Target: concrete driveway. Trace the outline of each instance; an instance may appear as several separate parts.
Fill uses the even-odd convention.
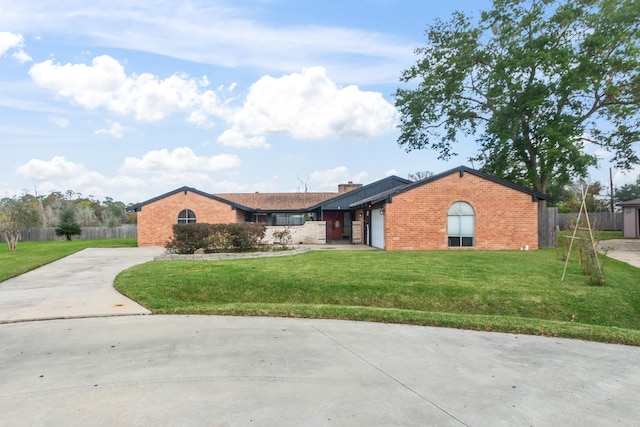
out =
[[[0,324],[0,425],[63,426],[75,425],[284,426],[634,426],[640,418],[640,348],[559,339],[422,327],[327,320],[200,316],[124,316],[114,317]]]
[[[4,322],[98,316],[106,316],[140,314],[150,314],[148,310],[120,294],[113,287],[113,281],[118,273],[134,265],[153,260],[154,257],[163,253],[164,249],[155,247],[145,248],[94,248],[86,249],[39,268],[0,283],[0,323]]]
[[[600,252],[604,247],[608,248],[607,256],[627,263],[633,266],[640,268],[640,239],[613,239],[611,240],[603,240],[599,242]]]
[[[109,283],[118,271],[154,256],[152,251],[130,249],[122,251],[112,249],[77,253],[75,275],[55,263],[44,267],[45,271],[0,283],[0,310],[17,305],[18,287],[25,291],[24,318],[34,318],[52,308],[47,316],[66,319],[19,322],[15,311],[8,323],[0,324],[0,426],[136,425],[293,426],[343,425],[352,426],[392,425],[483,426],[584,426],[637,425],[640,413],[640,348],[561,339],[436,328],[327,320],[205,316],[123,316],[68,319],[74,307],[95,307],[96,314],[125,314],[112,307],[115,301],[108,292],[93,290],[92,283]],[[76,288],[78,301],[42,301],[57,294],[49,293],[47,283],[53,288]],[[116,303],[136,312],[130,301]],[[77,315],[90,316],[89,310],[77,308]],[[94,295],[98,301],[89,304],[88,295]]]

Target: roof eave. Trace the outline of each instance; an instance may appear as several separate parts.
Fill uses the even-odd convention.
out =
[[[544,200],[554,202],[553,198],[547,195],[510,182],[505,180],[479,171],[462,165],[424,179],[410,183],[391,192],[378,194],[350,205],[350,207],[354,208],[365,205],[378,203],[388,198],[390,203],[393,196],[410,190],[453,174],[457,173],[462,177],[466,173],[470,173],[477,176],[516,190],[532,196],[532,201],[537,202]]]
[[[171,191],[131,206],[125,209],[129,212],[140,212],[142,208],[147,205],[179,193],[184,191],[185,195],[188,192],[192,192],[207,198],[221,202],[229,205],[234,209],[239,209],[246,210],[247,208],[215,195],[204,192],[191,187],[184,186]]]

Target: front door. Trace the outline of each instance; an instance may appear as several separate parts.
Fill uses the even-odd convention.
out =
[[[371,246],[378,248],[383,249],[385,248],[384,227],[384,209],[373,209],[371,212]]]
[[[327,240],[342,240],[344,227],[344,218],[343,211],[324,211],[323,214],[323,218],[326,222]]]

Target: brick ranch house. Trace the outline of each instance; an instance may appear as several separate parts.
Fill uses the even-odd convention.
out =
[[[162,246],[172,235],[172,226],[176,223],[230,223],[251,222],[264,223],[268,228],[266,241],[275,229],[287,226],[291,229],[294,243],[311,243],[320,244],[335,242],[361,243],[386,250],[424,250],[462,248],[493,250],[528,248],[535,249],[539,248],[538,231],[538,210],[540,201],[552,199],[548,196],[464,166],[460,166],[437,175],[415,182],[392,176],[367,185],[349,183],[340,185],[337,193],[257,193],[209,194],[190,187],[183,187],[130,207],[138,216],[138,246]]]

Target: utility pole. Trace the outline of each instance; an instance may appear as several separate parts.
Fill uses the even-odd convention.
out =
[[[614,202],[614,190],[612,176],[612,169],[610,166],[610,197],[611,207],[612,219],[613,229],[616,230],[617,228],[615,211]]]

